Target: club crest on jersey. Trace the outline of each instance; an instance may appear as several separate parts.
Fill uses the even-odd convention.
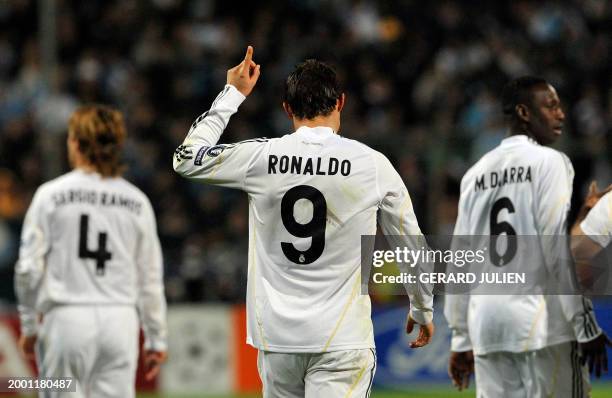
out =
[[[202,164],[202,160],[206,152],[210,147],[206,146],[204,146],[200,148],[194,160],[194,165],[199,166],[203,165]]]

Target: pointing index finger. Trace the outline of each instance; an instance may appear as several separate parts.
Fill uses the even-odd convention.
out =
[[[251,65],[253,52],[253,48],[252,46],[248,46],[246,52],[244,60],[243,69],[246,65],[247,68]]]
[[[248,47],[247,45],[247,49],[245,57],[245,61],[247,61],[247,63],[252,59],[253,49],[253,47],[249,45]]]

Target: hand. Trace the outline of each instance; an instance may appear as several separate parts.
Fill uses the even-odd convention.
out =
[[[435,331],[435,328],[433,322],[430,322],[424,325],[419,325],[420,327],[419,334],[416,340],[411,342],[410,345],[411,348],[419,348],[424,346],[428,344],[433,336]],[[412,333],[414,327],[417,323],[409,316],[407,321],[406,332],[408,334]]]
[[[596,204],[604,195],[612,190],[612,184],[602,191],[599,191],[596,181],[592,181],[589,188],[587,195],[585,199],[584,206],[589,209],[593,208]]]
[[[147,350],[144,355],[145,373],[145,380],[149,381],[153,380],[159,373],[161,364],[165,362],[167,358],[167,351],[159,351]]]
[[[244,60],[238,65],[232,68],[227,71],[227,84],[230,84],[237,88],[245,97],[249,95],[254,87],[260,75],[260,65],[258,65],[252,60],[253,50],[253,46],[248,46]]]
[[[581,364],[584,366],[588,361],[589,370],[590,374],[594,372],[596,377],[599,378],[602,373],[608,373],[608,362],[606,348],[607,346],[612,347],[612,341],[608,338],[606,334],[602,332],[600,336],[588,342],[580,344],[582,351]]]
[[[590,185],[584,202],[579,211],[574,224],[571,229],[571,235],[575,236],[584,234],[580,227],[580,223],[585,219],[589,212],[597,203],[600,199],[604,195],[612,190],[612,184],[602,191],[599,191],[596,182],[592,181]]]
[[[37,340],[37,335],[25,336],[21,334],[18,344],[21,351],[25,357],[29,360],[35,360],[35,344]]]
[[[451,352],[449,360],[449,364],[448,373],[452,380],[454,386],[460,391],[469,387],[470,376],[474,373],[474,356],[472,351],[466,351],[464,352]]]

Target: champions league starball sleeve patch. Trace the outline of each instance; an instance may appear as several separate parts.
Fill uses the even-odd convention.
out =
[[[206,152],[207,156],[212,157],[216,157],[220,155],[228,146],[226,145],[217,145],[213,147],[212,147]]]

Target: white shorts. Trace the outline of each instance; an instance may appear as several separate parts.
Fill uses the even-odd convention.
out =
[[[139,324],[136,308],[129,306],[64,305],[55,307],[45,314],[39,332],[36,350],[38,367],[40,376],[51,377],[74,377],[76,384],[77,392],[51,393],[44,392],[41,397],[58,398],[62,397],[73,398],[135,398],[135,374],[137,366],[139,339]]]
[[[585,398],[590,396],[590,388],[588,368],[580,365],[580,356],[578,344],[574,342],[568,342],[551,346],[538,350],[521,353],[497,352],[484,355],[475,356],[475,371],[477,398],[537,398],[541,397],[562,398]]]
[[[376,368],[376,357],[374,349],[361,349],[337,351],[322,353],[278,353],[260,350],[258,356],[258,368],[260,377],[263,383],[263,398],[304,398],[369,397]]]

